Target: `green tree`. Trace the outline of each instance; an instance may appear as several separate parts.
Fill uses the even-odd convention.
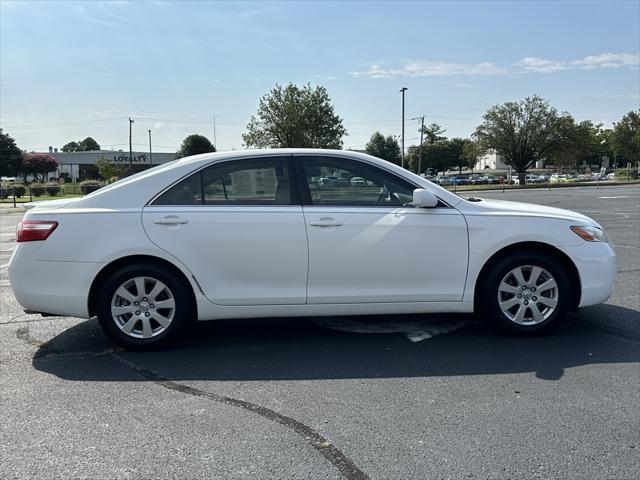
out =
[[[21,172],[23,157],[23,153],[17,146],[14,139],[0,129],[0,176],[18,176]]]
[[[102,157],[96,161],[96,165],[99,174],[101,178],[107,181],[115,177],[119,177],[125,174],[126,169],[124,166],[115,164],[104,157]]]
[[[78,142],[72,141],[64,145],[61,149],[64,152],[69,152],[92,151],[96,151],[101,149],[99,144],[91,137],[86,137],[85,139]]]
[[[80,142],[79,143],[79,151],[97,151],[101,149],[99,144],[91,137],[86,137],[85,139]]]
[[[418,133],[421,133],[423,138],[422,151],[422,163],[420,160],[420,145],[414,146],[410,146],[406,155],[410,170],[420,174],[430,169],[436,169],[439,171],[447,161],[443,156],[439,160],[433,155],[441,155],[445,149],[441,148],[430,148],[428,158],[425,163],[427,156],[426,150],[428,146],[437,144],[446,141],[447,137],[443,135],[446,130],[437,123],[433,123],[418,129]]]
[[[66,144],[61,148],[62,152],[74,152],[79,151],[79,146],[78,142],[72,141]]]
[[[429,144],[423,144],[422,151],[421,172],[417,173],[423,173],[430,169],[437,171],[446,171],[450,165],[454,164],[454,160],[452,154],[452,150],[448,141],[444,140]],[[412,170],[417,171],[417,167],[419,155],[419,145],[414,145],[409,147],[407,156]]]
[[[180,148],[175,155],[179,158],[206,153],[216,152],[216,148],[207,137],[197,134],[193,134],[186,137],[183,141]]]
[[[447,137],[443,135],[446,131],[443,127],[436,123],[432,123],[432,124],[424,126],[423,129],[419,129],[419,132],[422,132],[424,135],[424,143],[428,144],[432,144],[436,143],[440,141],[446,140]]]
[[[335,114],[329,95],[324,87],[318,86],[314,88],[309,84],[302,87],[292,84],[285,87],[277,85],[267,94],[260,99],[258,108],[257,116],[252,116],[247,126],[247,132],[242,135],[245,145],[249,147],[266,148],[287,148],[291,147],[310,148],[342,148],[342,138],[346,135],[346,131],[339,116]]]
[[[560,114],[545,100],[538,96],[534,95],[518,102],[509,102],[491,107],[485,114],[483,123],[478,126],[474,135],[484,150],[493,149],[504,159],[505,163],[514,168],[518,174],[520,185],[524,184],[527,169],[533,166],[537,161],[549,158],[562,144],[562,128],[563,119],[569,114]]]
[[[615,153],[622,156],[626,161],[637,164],[640,160],[640,110],[636,111],[632,111],[623,116],[620,122],[614,123],[612,138],[612,142]]]
[[[469,168],[473,171],[477,163],[479,158],[485,154],[485,152],[481,145],[476,141],[472,139],[464,139],[463,142],[460,164],[465,167]]]
[[[401,161],[400,146],[395,138],[390,135],[385,137],[379,132],[375,132],[371,137],[365,148],[367,154],[383,159],[395,164],[399,165]]]
[[[590,163],[595,162],[600,163],[600,159],[597,154],[602,150],[600,146],[601,139],[600,136],[601,124],[595,124],[589,120],[577,122],[570,115],[566,115],[561,118],[559,125],[562,140],[559,146],[549,155],[548,160],[561,167],[565,167],[571,170],[575,170],[581,165],[586,162]]]

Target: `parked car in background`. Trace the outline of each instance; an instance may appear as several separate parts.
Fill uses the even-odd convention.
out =
[[[498,184],[501,182],[500,181],[499,177],[492,175],[484,175],[484,183],[489,184]]]
[[[553,173],[550,178],[550,182],[553,183],[567,183],[569,180],[566,174],[563,174]]]
[[[471,174],[468,178],[470,184],[474,185],[485,184],[487,183],[485,177],[480,175],[481,174]]]
[[[471,183],[468,177],[460,175],[456,176],[452,176],[449,180],[451,185],[470,185]]]
[[[28,312],[88,318],[96,316],[102,328],[114,341],[129,348],[150,348],[166,343],[190,326],[192,320],[247,318],[454,312],[477,312],[498,326],[529,336],[555,327],[569,309],[602,303],[611,295],[616,276],[616,255],[602,226],[585,215],[555,208],[494,200],[466,199],[389,162],[363,154],[339,150],[274,149],[203,154],[170,162],[125,178],[80,198],[34,203],[17,227],[17,244],[7,268],[15,298]],[[337,178],[364,178],[373,188],[355,188],[338,184]],[[326,180],[320,186],[312,180],[318,176]],[[438,255],[415,255],[418,249]]]
[[[320,184],[324,186],[327,185],[325,186],[337,185],[338,183],[338,178],[334,176],[327,176],[329,177],[324,177],[320,179]]]
[[[529,174],[525,176],[526,182],[527,183],[533,183],[533,184],[537,183],[541,183],[541,181],[539,177],[539,175],[533,174]]]
[[[366,181],[364,178],[360,177],[352,177],[350,180],[350,182],[351,186],[360,187],[365,187],[366,185]]]

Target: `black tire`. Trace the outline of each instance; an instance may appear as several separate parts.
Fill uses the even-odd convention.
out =
[[[478,296],[476,303],[482,315],[488,322],[502,330],[522,335],[536,335],[546,333],[556,327],[564,318],[571,304],[573,293],[571,282],[563,264],[547,254],[535,252],[518,252],[507,255],[494,264],[483,278],[479,279],[481,283],[477,291]],[[529,266],[538,267],[550,274],[557,286],[555,292],[545,291],[543,295],[555,295],[556,304],[553,310],[544,313],[542,322],[536,323],[532,306],[539,312],[548,306],[537,302],[541,300],[529,286],[526,293],[528,297],[516,299],[519,295],[504,292],[504,287],[500,287],[503,280],[509,274],[520,267],[525,280],[529,279],[526,274],[532,275],[532,270]],[[505,302],[512,299],[517,302],[510,311],[504,312],[500,305],[500,300]],[[515,319],[508,316],[517,317],[520,312],[520,308],[525,308],[525,318],[524,323],[516,323]],[[505,283],[512,282],[513,288],[521,288],[513,275]],[[543,283],[548,277],[540,275]],[[525,298],[529,298],[527,306],[524,305]],[[549,302],[545,296],[542,301]],[[524,290],[520,295],[525,295]]]
[[[195,309],[189,285],[174,272],[159,265],[149,263],[126,266],[115,271],[105,280],[98,293],[96,309],[99,322],[105,333],[118,345],[135,350],[155,349],[164,346],[177,339],[194,317]],[[158,313],[168,316],[173,312],[173,316],[168,326],[162,327],[153,317],[154,311],[150,309],[151,328],[157,331],[147,338],[142,338],[142,316],[140,321],[131,320],[135,325],[130,334],[125,333],[119,326],[117,322],[124,323],[127,318],[132,318],[134,313],[128,314],[117,319],[112,316],[112,301],[117,290],[125,283],[141,277],[146,277],[149,281],[144,288],[151,290],[154,285],[152,280],[161,282],[168,288],[158,298],[167,300],[168,296],[172,296],[174,305],[173,309],[158,309]],[[144,302],[144,308],[149,308],[149,302]],[[137,313],[146,314],[138,309]],[[133,292],[138,290],[133,286]]]

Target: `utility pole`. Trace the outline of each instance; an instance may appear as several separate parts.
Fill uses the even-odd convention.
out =
[[[129,119],[129,149],[130,169],[130,173],[132,173],[133,167],[132,145],[132,125],[135,121],[130,118]]]
[[[422,174],[421,173],[421,169],[422,151],[423,145],[424,125],[424,120],[425,116],[423,115],[419,118],[421,119],[420,138],[419,154],[418,169],[418,175]]]
[[[216,131],[216,119],[214,114],[213,119],[213,134],[214,142],[213,142],[215,150],[217,151]]]
[[[402,127],[401,150],[401,165],[404,169],[404,161],[405,149],[404,145],[405,141],[405,91],[408,89],[405,87],[401,87],[400,91],[402,95]]]
[[[149,128],[148,132],[149,140],[149,146],[150,162],[150,166],[154,165],[153,164],[152,159],[152,150],[151,135],[151,131]]]

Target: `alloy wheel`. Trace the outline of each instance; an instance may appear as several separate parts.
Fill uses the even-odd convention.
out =
[[[548,271],[540,267],[532,265],[524,265],[515,268],[505,275],[498,288],[498,303],[503,314],[511,321],[520,325],[533,325],[540,324],[552,315],[556,308],[559,294],[557,282]]]
[[[113,295],[111,303],[111,315],[118,328],[125,334],[131,337],[148,339],[161,334],[170,326],[175,314],[175,301],[173,293],[163,282],[151,277],[143,276],[130,279],[120,285]]]

